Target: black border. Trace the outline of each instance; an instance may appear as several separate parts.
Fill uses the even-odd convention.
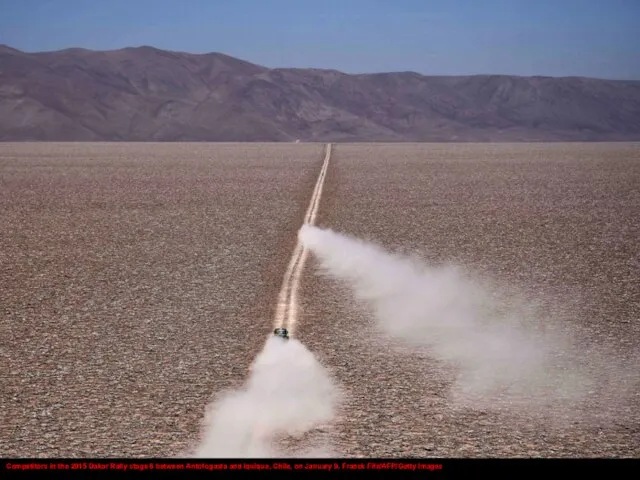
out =
[[[93,478],[96,474],[121,475],[162,475],[172,474],[182,477],[197,474],[208,476],[233,475],[269,474],[275,476],[286,475],[315,474],[332,475],[341,474],[369,476],[380,473],[386,478],[390,474],[415,474],[421,477],[456,478],[492,478],[515,475],[519,478],[547,475],[616,475],[640,471],[640,459],[603,459],[595,458],[573,459],[458,459],[447,458],[439,459],[408,459],[386,458],[357,459],[351,458],[295,459],[195,459],[155,458],[126,459],[122,458],[2,458],[0,462],[0,477],[54,475],[67,477],[76,474]],[[321,469],[312,467],[319,465],[326,466]]]

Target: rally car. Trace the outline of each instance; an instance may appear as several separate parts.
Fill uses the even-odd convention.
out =
[[[285,328],[276,328],[274,331],[274,335],[282,338],[286,340],[290,339],[289,338],[289,335],[287,329]]]

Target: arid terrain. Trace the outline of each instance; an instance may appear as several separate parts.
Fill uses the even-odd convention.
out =
[[[197,441],[204,409],[216,392],[241,386],[272,325],[276,299],[323,160],[324,144],[256,144],[0,143],[0,363],[0,455],[5,456],[176,456]],[[317,274],[313,257],[304,269],[295,337],[315,353],[347,395],[337,420],[318,434],[343,456],[488,457],[539,456],[640,456],[640,401],[637,377],[631,380],[617,403],[600,394],[615,380],[615,365],[637,366],[640,341],[640,263],[640,144],[334,144],[319,208],[318,225],[420,256],[426,262],[453,262],[540,302],[542,324],[564,328],[584,351],[585,364],[591,352],[602,352],[612,370],[595,369],[603,382],[584,406],[584,414],[568,420],[534,417],[524,410],[498,412],[453,408],[447,398],[453,369],[378,332],[370,315],[341,284]]]
[[[47,52],[25,52],[0,44],[0,141],[296,141],[352,142],[365,141],[514,142],[529,141],[640,141],[640,81],[608,80],[590,78],[498,75],[449,76],[426,76],[413,72],[348,74],[334,70],[303,68],[269,68],[215,52],[204,54],[168,51],[147,46],[99,52],[78,48]]]
[[[72,456],[93,455],[173,455],[197,435],[205,405],[212,393],[241,384],[272,323],[272,309],[308,199],[322,161],[322,145],[196,144],[165,145],[139,144],[3,144],[0,155],[0,222],[0,251],[2,299],[0,331],[3,370],[0,415],[0,451],[3,456],[22,455]]]
[[[417,254],[431,266],[450,261],[468,269],[478,278],[490,280],[505,292],[514,291],[539,304],[538,321],[564,329],[584,353],[583,364],[588,364],[591,352],[605,352],[612,372],[597,366],[593,374],[599,381],[592,398],[588,398],[583,412],[567,421],[526,415],[526,409],[506,410],[504,414],[452,408],[448,399],[453,373],[423,351],[413,351],[379,333],[367,309],[353,303],[351,294],[340,284],[307,272],[301,298],[304,314],[296,335],[330,366],[339,382],[347,387],[350,399],[330,437],[344,454],[368,456],[640,456],[640,376],[632,374],[621,406],[597,396],[618,378],[614,365],[639,367],[637,350],[640,343],[640,260],[640,146],[636,144],[552,144],[362,145],[335,146],[318,225],[369,240],[394,251]]]

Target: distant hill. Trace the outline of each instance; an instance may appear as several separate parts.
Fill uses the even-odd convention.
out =
[[[410,72],[369,74],[346,74],[331,70],[286,68],[270,69],[218,53],[189,54],[144,47],[107,51],[70,49],[52,52],[26,53],[0,44],[0,141],[293,141],[503,141],[591,141],[640,140],[640,81],[618,81],[571,77],[562,78],[491,75],[465,76],[425,76]]]

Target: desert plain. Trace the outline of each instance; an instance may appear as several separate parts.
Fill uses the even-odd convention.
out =
[[[276,298],[323,160],[324,143],[1,143],[0,160],[0,454],[5,457],[174,457],[197,442],[205,407],[217,392],[240,387],[272,327]],[[318,225],[374,242],[388,249],[418,255],[426,264],[453,263],[539,303],[538,326],[568,331],[588,363],[589,352],[604,352],[594,374],[603,381],[584,402],[583,413],[569,419],[530,415],[525,409],[454,408],[448,398],[454,368],[379,333],[367,309],[353,301],[345,286],[317,274],[313,258],[305,268],[300,295],[301,308],[295,335],[324,364],[347,395],[334,422],[316,432],[338,455],[350,457],[637,457],[640,453],[640,379],[625,372],[622,389],[614,367],[637,368],[640,332],[640,143],[429,144],[339,144],[334,144],[319,209]]]

